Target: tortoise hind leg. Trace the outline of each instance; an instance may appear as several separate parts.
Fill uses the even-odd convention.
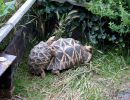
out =
[[[45,71],[43,67],[41,66],[39,69],[39,73],[41,77],[41,78],[45,78]]]
[[[52,70],[51,72],[56,75],[59,76],[60,75],[60,71],[58,70]]]
[[[45,78],[45,71],[43,70],[41,74],[41,78]]]

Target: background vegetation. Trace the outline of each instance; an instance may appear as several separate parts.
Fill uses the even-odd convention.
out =
[[[67,13],[72,10],[77,10],[77,13],[74,14],[79,17],[73,21],[70,22],[70,27],[72,24],[74,28],[75,26],[75,30],[69,34],[69,37],[75,37],[77,40],[77,38],[80,40],[89,40],[92,44],[103,43],[108,43],[109,40],[109,42],[118,44],[124,47],[125,47],[126,44],[128,44],[130,38],[129,37],[130,27],[129,20],[130,18],[129,9],[130,11],[129,6],[130,6],[128,2],[124,0],[105,0],[107,1],[101,0],[87,0],[89,1],[81,0],[76,0],[78,4],[80,4],[84,6],[79,9],[75,6],[68,3],[61,4],[59,3],[45,1],[43,0],[41,8],[37,9],[36,14],[38,14],[44,16],[42,20],[45,20],[43,21],[48,23],[48,21],[53,19],[58,19],[56,16],[58,12],[61,17],[62,17]],[[70,28],[69,25],[68,25],[65,30],[69,30],[65,32],[67,37],[68,31],[70,31]],[[49,35],[53,33],[53,32],[48,31],[50,32],[44,30],[47,35]],[[52,29],[54,27],[53,25]],[[46,36],[45,34],[44,38]],[[83,38],[86,37],[85,39]]]
[[[14,95],[25,97],[29,100],[43,100],[42,98],[49,100],[59,100],[62,98],[66,98],[66,100],[72,100],[70,99],[81,100],[114,100],[117,96],[120,91],[128,89],[130,80],[130,56],[129,51],[130,53],[129,44],[130,38],[129,34],[130,30],[130,3],[126,0],[76,0],[77,4],[84,5],[81,7],[65,2],[66,3],[50,2],[47,0],[38,0],[41,1],[40,6],[35,5],[31,11],[26,18],[29,18],[28,22],[26,24],[34,22],[33,23],[36,28],[37,35],[32,41],[31,39],[29,46],[27,46],[25,55],[23,59],[16,70],[15,77],[15,86],[16,86],[15,90]],[[88,44],[93,45],[93,58],[89,66],[78,66],[78,68],[65,71],[62,72],[60,76],[54,76],[48,72],[44,80],[39,77],[30,75],[28,71],[28,67],[27,63],[28,59],[28,55],[32,47],[40,41],[45,40],[52,35],[56,35],[58,37],[71,37],[76,39],[80,41],[84,44]],[[17,8],[13,0],[6,3],[0,0],[0,26],[4,24],[11,15]],[[0,51],[7,46],[8,42],[4,42],[5,44],[0,45]],[[30,15],[32,19],[30,21]],[[7,37],[7,41],[9,40]]]
[[[5,3],[4,0],[0,0],[0,27],[6,23],[6,22],[10,17],[15,10],[16,9],[15,4],[15,2],[14,1],[10,1]],[[3,41],[0,45],[0,51],[4,50],[12,38],[12,35],[10,35],[4,40],[6,41]]]
[[[90,66],[77,66],[77,68],[63,71],[61,72],[60,76],[56,76],[51,74],[51,73],[46,71],[46,77],[43,79],[40,77],[30,75],[28,69],[28,65],[27,65],[29,50],[33,47],[29,47],[28,50],[24,56],[24,58],[20,65],[18,67],[16,71],[15,78],[15,86],[16,86],[14,94],[18,96],[17,97],[21,96],[23,98],[27,98],[27,100],[61,100],[61,98],[65,100],[118,100],[120,99],[116,96],[121,92],[119,91],[126,91],[130,85],[129,83],[130,81],[130,69],[129,65],[130,65],[129,55],[123,55],[125,51],[120,51],[114,47],[113,48],[108,50],[109,52],[100,51],[96,49],[94,52],[93,58],[90,64]],[[37,42],[33,41],[29,46],[33,45],[32,46]]]

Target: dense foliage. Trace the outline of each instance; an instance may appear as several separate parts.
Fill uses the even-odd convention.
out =
[[[110,19],[108,19],[109,27],[113,32],[114,32],[118,34],[118,36],[118,37],[115,35],[112,36],[114,36],[113,40],[114,39],[118,41],[115,42],[119,42],[123,45],[121,46],[125,46],[124,42],[126,41],[124,40],[127,35],[128,37],[128,35],[130,32],[130,20],[129,22],[130,18],[130,2],[127,1],[129,0],[104,0],[106,1],[102,0],[93,0],[89,2],[86,2],[86,6],[87,10],[91,11],[94,14],[99,15],[102,19],[103,17],[107,18],[106,17]],[[118,40],[116,39],[119,37],[121,38],[119,39]]]
[[[109,26],[112,30],[117,32],[121,34],[124,34],[130,32],[130,21],[129,23],[130,16],[130,12],[129,14],[130,8],[129,9],[130,5],[130,2],[129,4],[128,0],[104,0],[106,1],[102,0],[93,0],[87,3],[86,4],[86,8],[94,14],[99,15],[102,17],[108,17],[110,20]]]
[[[44,17],[44,22],[47,22],[48,24],[48,20],[53,19],[53,22],[55,18],[57,22],[57,24],[52,27],[55,27],[54,31],[55,30],[56,31],[56,29],[61,29],[56,27],[59,25],[57,25],[61,20],[58,19],[57,14],[58,13],[62,20],[62,23],[64,19],[63,19],[69,12],[73,10],[77,10],[76,14],[74,15],[79,17],[70,21],[68,27],[65,26],[65,28],[61,28],[65,30],[64,33],[62,29],[61,34],[65,34],[63,36],[69,37],[73,37],[77,39],[86,40],[88,40],[89,39],[91,43],[96,44],[100,42],[109,41],[114,42],[112,43],[120,44],[123,46],[125,46],[125,42],[128,41],[129,41],[128,35],[130,31],[130,25],[129,21],[130,17],[129,10],[130,12],[129,4],[127,1],[119,0],[86,0],[75,0],[78,1],[76,2],[84,5],[86,9],[72,5],[73,4],[65,3],[63,4],[55,2],[49,2],[44,0],[40,9],[38,9],[38,13]],[[55,32],[53,31],[54,32],[49,32],[48,36]],[[65,33],[66,31],[66,35]],[[68,34],[69,32],[69,36]],[[126,39],[127,36],[127,40]]]
[[[120,45],[125,46],[125,42],[129,41],[129,39],[128,35],[130,31],[130,21],[129,23],[130,15],[130,3],[126,0],[74,0],[78,3],[76,4],[81,4],[85,7],[78,7],[68,3],[64,3],[64,4],[56,2],[50,2],[46,0],[39,0],[43,2],[41,2],[41,7],[37,8],[35,13],[38,19],[39,25],[37,25],[37,27],[41,26],[41,30],[38,29],[40,28],[37,28],[40,33],[40,30],[43,36],[44,37],[48,37],[53,34],[58,34],[59,36],[66,37],[73,37],[76,39],[80,39],[81,41],[88,40],[93,44],[101,43],[105,41],[106,42],[110,41],[117,44],[122,44]],[[0,14],[0,26],[4,23],[8,16],[15,8],[15,4],[14,0],[6,3],[3,2],[3,0],[0,0],[0,7],[1,5]],[[73,13],[73,10],[76,11],[74,14],[67,15],[72,11]],[[72,18],[72,19],[65,21],[67,17]],[[52,25],[49,24],[52,23]]]

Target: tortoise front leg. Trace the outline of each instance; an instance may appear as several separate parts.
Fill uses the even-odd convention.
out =
[[[51,54],[54,58],[56,55],[56,49],[51,46],[48,48],[51,50]]]
[[[45,72],[44,69],[41,68],[41,72],[42,71],[40,75],[42,77],[40,78],[45,78],[46,74],[45,76]]]
[[[55,75],[59,76],[60,75],[60,71],[58,70],[52,70],[51,72]]]
[[[87,60],[84,61],[84,64],[87,64],[85,65],[89,64],[92,57],[92,55],[89,51],[88,54]]]
[[[46,74],[45,76],[45,72],[44,70],[41,74],[41,78],[45,78]]]

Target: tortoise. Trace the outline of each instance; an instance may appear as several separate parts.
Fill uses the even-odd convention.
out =
[[[35,75],[39,75],[43,77],[45,77],[45,74],[44,69],[46,68],[50,61],[52,57],[54,52],[52,48],[49,46],[54,40],[54,36],[52,37],[51,37],[45,42],[42,41],[33,47],[30,52],[28,62],[30,74],[31,73]]]
[[[59,75],[60,71],[64,69],[68,69],[71,68],[76,65],[81,64],[88,64],[91,59],[92,55],[92,47],[90,46],[86,46],[88,45],[83,46],[79,41],[75,40],[72,38],[61,38],[57,40],[51,43],[53,44],[49,45],[52,47],[55,52],[54,58],[53,56],[51,60],[51,61],[47,68],[47,70],[51,70],[53,74],[55,74]]]
[[[51,72],[58,75],[59,75],[60,71],[60,70],[72,68],[71,67],[78,64],[83,63],[87,64],[90,60],[92,55],[91,50],[92,49],[91,46],[84,46],[78,41],[71,38],[62,38],[58,39],[54,36],[50,38],[45,42],[41,41],[40,43],[35,46],[34,47],[31,51],[29,56],[29,60],[28,62],[30,67],[29,68],[31,73],[37,75],[42,75],[40,76],[45,77],[45,74],[44,69],[53,71]]]

